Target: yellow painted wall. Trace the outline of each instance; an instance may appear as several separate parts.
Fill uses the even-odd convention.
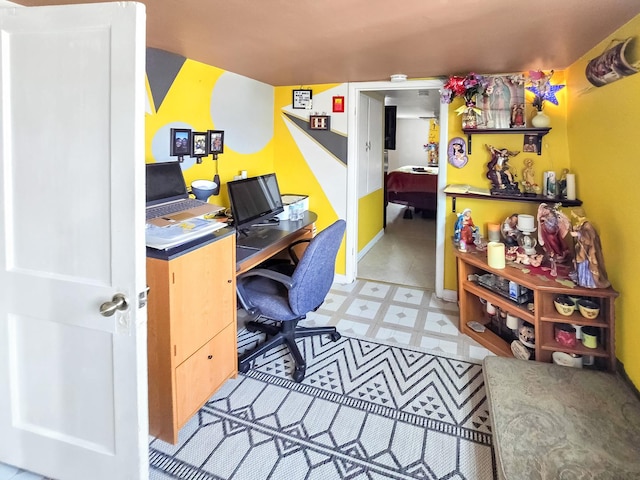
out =
[[[594,87],[585,79],[585,67],[590,60],[612,46],[612,39],[635,38],[635,50],[629,55],[629,59],[640,60],[640,15],[595,46],[567,70],[568,110],[568,141],[576,177],[578,197],[583,199],[585,212],[600,233],[608,275],[613,287],[621,293],[616,303],[616,354],[636,387],[640,387],[640,323],[637,293],[640,289],[640,267],[637,236],[632,233],[635,229],[633,211],[640,203],[640,163],[638,159],[638,143],[640,100],[640,74],[636,74],[601,87]]]
[[[152,112],[147,114],[145,120],[146,143],[145,148],[146,155],[145,162],[149,163],[157,161],[175,160],[175,158],[154,158],[152,146],[154,138],[161,128],[178,121],[187,123],[193,126],[194,131],[205,131],[218,128],[212,122],[210,108],[211,93],[224,70],[195,61],[187,59],[179,72],[160,106],[152,105]],[[273,139],[261,151],[251,154],[242,154],[235,151],[229,144],[225,143],[224,152],[217,161],[217,166],[221,181],[220,196],[211,196],[208,202],[228,207],[229,201],[225,184],[242,170],[247,170],[251,176],[274,172],[273,153]],[[195,164],[189,168],[183,169],[185,180],[188,186],[195,179],[212,179],[216,169],[216,164],[209,155],[201,164]],[[148,95],[152,104],[152,96]],[[168,134],[166,140],[168,145]]]
[[[273,165],[278,177],[281,193],[297,193],[309,195],[309,209],[318,214],[317,229],[322,230],[338,219],[337,214],[292,137],[283,119],[282,108],[290,104],[292,100],[292,90],[300,88],[300,86],[284,86],[275,88],[274,129],[274,158]],[[336,260],[336,273],[344,275],[346,271],[346,260],[345,243],[344,238]],[[304,86],[313,91],[313,95],[317,96],[322,92],[334,87],[338,84]]]
[[[447,163],[447,184],[467,184],[478,187],[490,188],[490,181],[486,178],[487,165],[491,158],[487,145],[521,152],[508,160],[512,170],[517,174],[517,181],[521,180],[524,159],[529,158],[533,159],[538,182],[541,186],[543,171],[555,171],[558,178],[564,168],[571,168],[567,138],[567,88],[558,91],[557,97],[559,102],[558,106],[545,102],[545,113],[551,117],[551,131],[543,137],[542,155],[523,152],[524,135],[518,134],[474,134],[472,138],[472,147],[471,154],[467,153],[469,161],[463,168],[457,168]],[[482,234],[487,237],[487,223],[501,223],[512,213],[536,215],[538,203],[515,202],[495,200],[457,198],[456,209],[458,213],[467,208],[471,208],[473,221],[481,230]],[[444,289],[457,290],[457,275],[451,241],[445,241],[445,268]],[[461,127],[461,118],[453,111],[464,103],[461,98],[456,98],[449,107],[449,140],[456,137],[468,140]],[[446,217],[446,238],[451,239],[457,215],[452,212],[452,199],[447,196]],[[556,71],[552,79],[552,84],[564,84],[565,72]],[[526,99],[529,104],[534,94],[526,92]],[[528,121],[534,113],[534,109],[529,108]],[[439,148],[449,149],[447,145]]]
[[[359,199],[358,204],[358,214],[359,218],[358,229],[358,252],[360,252],[376,235],[382,231],[383,227],[383,219],[380,213],[384,199],[384,189],[379,189]]]

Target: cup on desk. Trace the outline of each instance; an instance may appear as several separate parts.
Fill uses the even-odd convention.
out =
[[[292,221],[297,221],[302,220],[304,216],[303,207],[303,206],[301,202],[297,202],[289,205],[289,220]]]

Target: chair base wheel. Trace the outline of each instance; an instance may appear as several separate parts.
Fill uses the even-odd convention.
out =
[[[239,363],[238,368],[238,372],[241,373],[245,374],[249,371],[250,367],[249,363]]]
[[[335,332],[330,334],[330,337],[333,342],[337,342],[341,337],[341,335],[339,332]]]
[[[306,371],[306,368],[296,368],[293,373],[292,376],[293,380],[297,383],[299,383],[304,379]]]

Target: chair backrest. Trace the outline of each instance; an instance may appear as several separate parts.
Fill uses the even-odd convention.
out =
[[[329,291],[334,279],[336,257],[346,228],[346,221],[338,220],[320,232],[312,239],[295,269],[292,276],[293,286],[289,291],[289,304],[293,312],[299,315],[303,315],[314,310],[322,304]]]

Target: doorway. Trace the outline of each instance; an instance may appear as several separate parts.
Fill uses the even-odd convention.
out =
[[[361,143],[366,141],[364,133],[359,129],[358,114],[357,110],[352,108],[349,112],[349,132],[355,132],[348,137],[348,172],[347,217],[353,221],[348,223],[346,242],[347,246],[346,273],[347,279],[353,282],[358,274],[358,264],[359,254],[357,250],[358,240],[358,197],[357,182],[359,177],[361,165],[358,156],[358,149]],[[435,252],[434,287],[437,297],[444,297],[444,256],[445,196],[443,190],[446,183],[446,170],[444,167],[438,177],[437,213],[435,220],[435,243],[433,247]],[[443,84],[442,80],[423,80],[399,83],[389,82],[371,82],[350,84],[349,94],[352,104],[358,105],[359,100],[361,95],[371,94],[372,92],[383,93],[393,91],[428,91],[438,96]],[[440,109],[438,117],[440,125],[440,134],[439,141],[440,145],[446,145],[448,128],[448,109]],[[439,165],[446,165],[446,148],[440,148],[439,159]],[[381,176],[383,169],[381,164],[380,168]],[[421,220],[420,217],[413,220]]]

